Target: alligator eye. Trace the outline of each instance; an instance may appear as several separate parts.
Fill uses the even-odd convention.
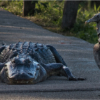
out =
[[[12,63],[16,63],[16,59],[14,59],[13,58]]]
[[[19,64],[20,62],[20,60],[16,58],[12,60],[12,63]]]
[[[15,59],[14,60],[13,58],[12,63],[15,63]]]

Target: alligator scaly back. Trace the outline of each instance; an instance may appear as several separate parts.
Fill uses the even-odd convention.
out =
[[[0,62],[3,62],[1,63],[5,62],[14,57],[21,54],[28,55],[29,55],[34,59],[40,63],[41,63],[41,62],[46,64],[51,63],[55,63],[56,61],[52,53],[49,48],[45,45],[37,43],[27,42],[22,42],[24,43],[20,42],[17,42],[19,43],[8,45],[10,46],[6,46],[4,50],[1,52],[0,57]]]

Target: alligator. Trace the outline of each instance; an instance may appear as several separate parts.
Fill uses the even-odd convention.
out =
[[[18,42],[13,44],[7,45],[2,45],[0,48],[0,78],[1,82],[3,82],[9,84],[35,84],[42,81],[46,80],[49,77],[53,75],[63,76],[67,77],[68,80],[73,80],[75,81],[80,80],[84,80],[84,78],[76,78],[71,72],[67,66],[67,65],[63,59],[54,47],[50,45],[46,45],[38,43],[28,42]]]
[[[89,20],[85,21],[85,23],[96,22],[97,24],[97,29],[96,27],[97,31],[98,39],[98,43],[95,44],[93,50],[94,58],[96,62],[98,67],[100,68],[100,13],[96,14],[91,18]]]

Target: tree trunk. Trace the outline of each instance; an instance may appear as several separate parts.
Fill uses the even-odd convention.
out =
[[[23,9],[23,16],[34,15],[35,11],[35,5],[36,1],[22,1],[24,2]]]
[[[74,25],[76,18],[78,8],[79,2],[80,1],[65,1],[63,12],[62,25],[63,30],[64,29],[68,28],[66,29],[71,29]]]

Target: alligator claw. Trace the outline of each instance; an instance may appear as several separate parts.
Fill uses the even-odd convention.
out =
[[[69,78],[69,81],[81,81],[86,80],[86,78]]]

